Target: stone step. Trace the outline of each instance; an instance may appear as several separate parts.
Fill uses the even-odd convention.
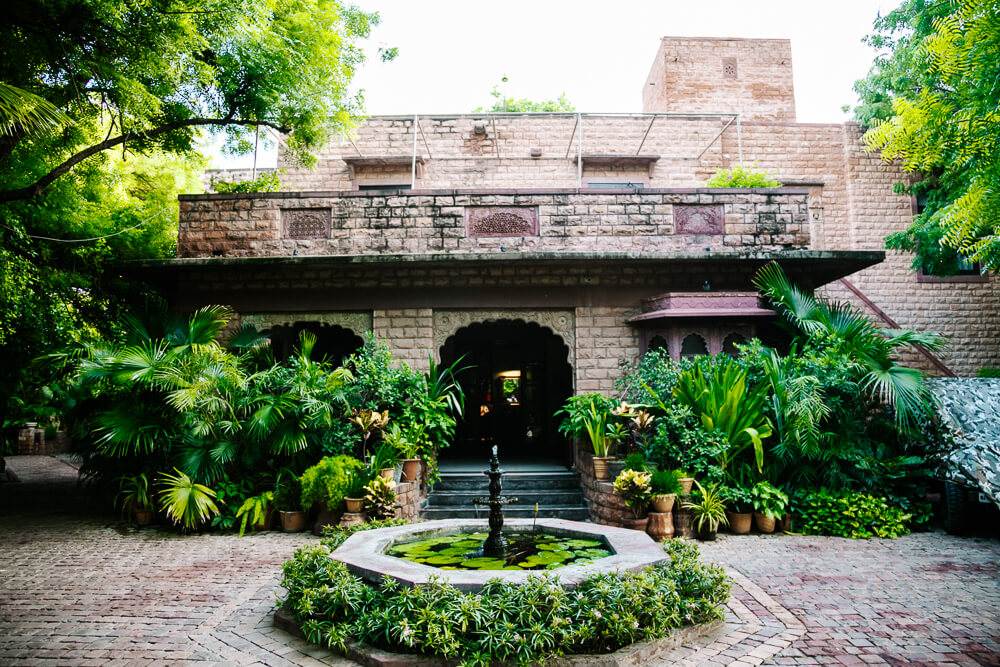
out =
[[[541,506],[582,505],[584,500],[580,489],[550,490],[543,491],[530,489],[517,491],[511,490],[504,487],[503,495],[516,497],[519,505],[533,505],[537,503]],[[480,491],[440,491],[436,489],[428,498],[428,507],[437,506],[473,506],[473,499],[488,495],[488,491],[484,488]]]
[[[459,506],[433,507],[428,506],[423,510],[422,517],[426,520],[431,520],[453,518],[472,519],[479,518],[485,522],[488,518],[488,508],[482,506],[477,514],[476,509],[471,507],[465,508]],[[539,507],[538,518],[557,518],[569,520],[584,521],[589,519],[589,513],[585,506],[551,506]],[[504,508],[503,513],[506,518],[531,518],[536,515],[534,505],[512,505]]]
[[[505,473],[502,479],[503,493],[531,490],[571,490],[580,488],[578,472],[565,472]],[[485,495],[488,491],[489,480],[483,473],[441,473],[440,478],[434,485],[433,492],[448,492],[455,491],[480,492]]]

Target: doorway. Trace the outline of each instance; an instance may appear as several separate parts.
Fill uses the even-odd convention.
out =
[[[490,446],[497,444],[502,461],[512,463],[542,463],[568,466],[572,465],[570,443],[558,433],[559,419],[554,414],[572,393],[572,370],[568,361],[568,350],[562,338],[540,325],[519,320],[505,320],[473,324],[458,331],[446,341],[440,352],[444,368],[460,358],[459,367],[465,367],[457,377],[466,395],[465,416],[457,423],[455,443],[439,453],[443,461],[457,463],[464,461],[483,463],[488,459]]]

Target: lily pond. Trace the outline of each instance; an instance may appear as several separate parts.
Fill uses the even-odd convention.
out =
[[[613,554],[602,540],[561,537],[540,533],[535,535],[528,533],[505,533],[510,545],[507,556],[499,558],[483,556],[482,545],[488,534],[482,532],[442,536],[394,545],[386,553],[391,556],[444,569],[457,570],[550,570],[569,565],[582,565]]]

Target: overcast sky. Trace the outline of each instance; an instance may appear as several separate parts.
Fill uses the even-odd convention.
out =
[[[807,0],[604,0],[506,0],[489,4],[464,0],[354,0],[363,9],[380,12],[382,21],[369,40],[370,59],[356,76],[356,85],[364,90],[368,114],[457,113],[492,104],[490,92],[506,75],[505,94],[514,98],[549,99],[565,93],[578,110],[588,112],[641,112],[641,90],[662,36],[791,38],[797,115],[799,122],[841,122],[849,118],[840,108],[857,100],[851,85],[869,70],[874,53],[860,41],[870,30],[874,19],[896,7],[901,0],[842,0],[836,3]],[[382,63],[375,54],[379,46],[398,46],[399,56],[392,62]],[[248,166],[251,160],[214,157],[214,167]],[[274,153],[258,155],[258,166],[274,166]]]

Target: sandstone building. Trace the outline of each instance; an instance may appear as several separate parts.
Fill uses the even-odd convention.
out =
[[[650,347],[665,346],[674,357],[726,351],[747,336],[774,337],[772,314],[758,302],[750,282],[757,268],[776,259],[795,281],[865,307],[881,324],[941,332],[952,344],[938,359],[915,354],[909,361],[937,373],[973,374],[981,366],[1000,365],[997,277],[974,272],[945,280],[922,277],[910,269],[911,256],[882,252],[884,235],[907,226],[916,204],[891,190],[905,175],[863,150],[857,125],[796,123],[789,41],[666,37],[661,42],[644,88],[642,113],[481,114],[371,117],[350,137],[328,148],[313,171],[283,165],[281,192],[182,196],[177,260],[145,263],[141,271],[164,288],[182,310],[212,303],[230,303],[243,319],[271,329],[280,350],[304,327],[320,333],[323,350],[335,356],[352,351],[369,330],[389,341],[397,357],[418,368],[426,367],[429,353],[446,363],[463,355],[476,366],[466,385],[471,410],[453,452],[471,451],[483,439],[498,439],[519,455],[569,464],[572,454],[555,432],[554,410],[571,392],[612,391],[620,360],[632,360]],[[768,171],[786,185],[773,191],[709,190],[701,185],[713,172],[742,162]]]

